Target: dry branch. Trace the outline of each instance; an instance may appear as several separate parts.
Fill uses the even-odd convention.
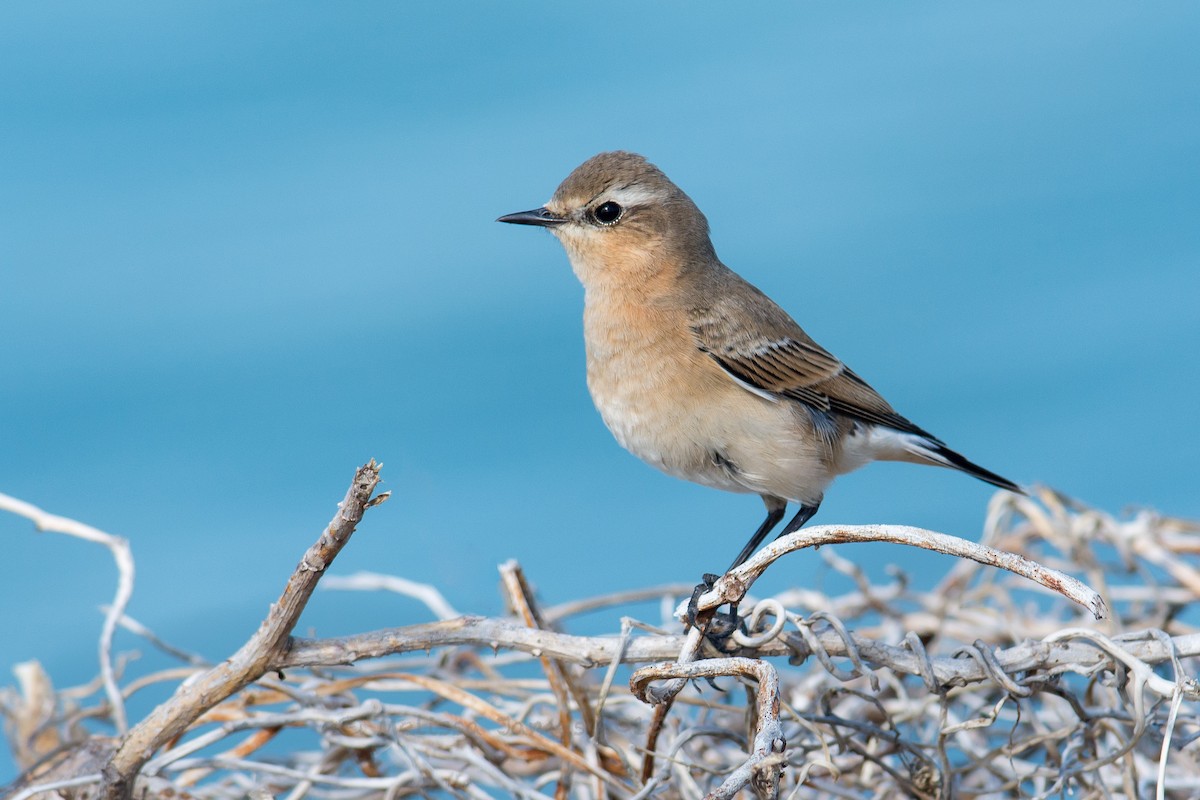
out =
[[[157,708],[125,736],[105,768],[102,794],[108,800],[124,800],[132,794],[134,776],[158,749],[184,732],[200,715],[235,692],[266,674],[288,649],[291,632],[322,575],[347,542],[368,507],[387,498],[386,494],[371,498],[379,480],[380,467],[373,460],[357,470],[352,484],[333,519],[304,555],[277,602],[273,604],[258,630],[241,649],[227,660],[181,685],[172,697]]]
[[[573,798],[728,798],[747,788],[760,797],[1099,797],[1200,797],[1200,686],[1196,680],[1200,643],[1200,551],[1190,524],[1144,512],[1122,521],[1043,492],[1041,502],[1000,494],[990,509],[983,546],[924,531],[882,526],[812,528],[775,542],[699,600],[704,609],[738,598],[776,558],[797,547],[867,540],[903,541],[975,560],[956,560],[934,590],[917,590],[901,575],[875,586],[856,565],[826,546],[820,552],[828,567],[849,577],[856,589],[834,597],[800,586],[772,598],[746,599],[748,627],[716,647],[694,630],[683,631],[672,611],[688,587],[674,586],[542,608],[515,563],[501,568],[514,618],[452,617],[453,607],[435,588],[388,576],[361,575],[343,583],[346,588],[399,591],[421,600],[437,621],[331,639],[291,639],[288,632],[317,580],[371,501],[378,468],[368,465],[322,539],[312,548],[259,632],[232,660],[210,670],[181,652],[186,679],[174,697],[133,729],[109,765],[108,797],[130,787],[140,767],[139,792],[208,798],[325,796],[377,800],[402,796]],[[118,719],[107,697],[121,671],[110,663],[113,684],[56,691],[34,666],[24,667],[25,694],[0,693],[0,709],[27,765],[51,741],[66,745],[63,755],[34,768],[11,790],[15,797],[92,797],[113,749],[104,737],[86,732],[89,719]],[[657,627],[622,618],[620,636],[575,636],[562,629],[573,614],[657,597],[663,600]],[[1109,619],[1094,622],[1104,602],[1062,571],[1082,574],[1112,602]],[[263,748],[291,731],[309,734],[280,755]],[[177,672],[126,677],[123,695]],[[634,672],[627,692],[617,670],[654,662]],[[1028,592],[1030,577],[1056,594]],[[721,677],[723,692],[695,679]]]
[[[39,531],[59,533],[102,545],[110,550],[118,569],[118,581],[113,601],[105,617],[99,641],[99,656],[101,675],[117,732],[123,733],[127,727],[123,698],[117,684],[111,656],[112,641],[119,621],[132,595],[134,580],[134,562],[128,541],[71,519],[48,513],[33,505],[0,493],[0,511],[7,511],[31,520]]]
[[[540,658],[546,656],[587,668],[605,667],[621,652],[621,663],[632,664],[660,661],[679,655],[688,639],[684,633],[634,637],[622,647],[620,636],[581,636],[528,628],[506,620],[474,616],[466,616],[444,622],[424,623],[344,637],[318,640],[296,639],[291,650],[271,668],[283,669],[344,666],[367,660],[455,645],[480,645],[496,650],[515,650]],[[832,629],[808,635],[781,630],[780,635],[753,648],[728,645],[730,654],[751,654],[757,657],[786,657],[798,661],[821,652],[836,658],[850,658],[854,652],[867,665],[917,677],[922,674],[919,657],[906,648],[851,634],[845,637]],[[1003,673],[1074,668],[1083,674],[1111,660],[1103,648],[1048,638],[1042,641],[1028,640],[994,652],[994,662]],[[1200,632],[1171,637],[1169,643],[1134,632],[1115,639],[1126,654],[1151,666],[1169,662],[1174,654],[1182,658],[1200,656]],[[960,686],[991,679],[994,671],[971,657],[941,656],[930,659],[932,672],[939,685]]]
[[[737,676],[753,679],[756,684],[755,722],[749,758],[728,776],[720,786],[707,796],[717,800],[729,798],[750,783],[759,797],[776,796],[784,760],[782,756],[786,747],[780,720],[781,702],[778,673],[768,662],[749,658],[714,658],[692,663],[668,662],[638,670],[630,678],[630,689],[641,701],[656,705],[668,701],[648,692],[649,684],[656,680],[693,680],[699,678],[710,680],[724,676]]]
[[[826,525],[801,529],[778,539],[761,549],[743,564],[720,577],[709,591],[698,598],[697,607],[699,612],[714,609],[726,603],[740,602],[755,580],[783,555],[804,548],[847,543],[884,542],[907,545],[943,553],[1012,572],[1035,582],[1087,608],[1097,620],[1108,616],[1108,609],[1102,597],[1089,587],[1072,577],[1018,555],[959,538],[908,526],[880,525],[846,526]]]

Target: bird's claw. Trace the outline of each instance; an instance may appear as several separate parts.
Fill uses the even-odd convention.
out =
[[[690,627],[703,627],[705,636],[719,647],[743,624],[737,613],[737,603],[731,603],[729,614],[716,614],[714,610],[706,621],[699,620],[700,613],[698,607],[699,598],[712,589],[720,576],[712,573],[705,573],[702,577],[702,582],[696,585],[687,607],[687,621]]]
[[[687,621],[690,626],[696,627],[699,613],[698,604],[699,598],[712,589],[716,581],[720,576],[710,573],[705,573],[702,577],[702,582],[696,585],[688,604],[687,611]]]

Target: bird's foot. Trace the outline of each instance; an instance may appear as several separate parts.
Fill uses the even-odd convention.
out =
[[[705,573],[702,577],[702,582],[696,585],[694,589],[687,608],[687,619],[689,626],[696,627],[698,623],[699,612],[698,607],[698,602],[700,597],[712,589],[719,576],[711,573]]]
[[[687,607],[687,621],[690,626],[702,628],[705,636],[720,648],[736,630],[742,626],[742,622],[737,613],[737,603],[731,603],[729,614],[719,614],[714,610],[702,614],[698,608],[699,598],[712,589],[719,575],[707,573],[702,576],[702,582],[696,585]]]

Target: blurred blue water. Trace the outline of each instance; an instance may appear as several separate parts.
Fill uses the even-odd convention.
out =
[[[616,447],[591,407],[582,376],[581,291],[551,236],[494,224],[496,215],[541,204],[573,166],[601,149],[636,149],[660,164],[707,212],[722,259],[768,292],[907,415],[983,465],[1022,482],[1045,482],[1114,512],[1132,504],[1200,517],[1194,462],[1200,333],[1200,5],[1072,3],[758,6],[756,13],[690,4],[520,5],[16,3],[0,5],[0,490],[132,539],[139,571],[132,614],[174,642],[219,659],[247,636],[366,458],[381,458],[394,500],[373,512],[335,570],[377,569],[436,583],[460,610],[498,612],[495,564],[517,557],[550,602],[649,583],[689,580],[728,561],[762,514],[759,500],[694,487],[658,474]],[[95,675],[96,606],[110,600],[114,573],[105,553],[0,516],[9,567],[0,595],[0,671],[37,656],[63,685]],[[909,523],[974,537],[990,490],[956,473],[879,464],[835,484],[817,521]],[[304,624],[321,635],[413,621],[425,613],[408,600],[317,595]],[[947,565],[884,548],[842,553],[880,568],[888,559],[939,571]],[[799,555],[786,580],[821,580],[817,559]]]

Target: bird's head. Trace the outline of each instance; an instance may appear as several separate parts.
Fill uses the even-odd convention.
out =
[[[639,277],[648,278],[700,258],[713,257],[706,219],[689,197],[643,156],[617,150],[596,155],[577,167],[560,185],[549,202],[541,208],[500,217],[498,221],[546,227],[561,240],[577,275],[587,288],[612,279],[626,281]]]

